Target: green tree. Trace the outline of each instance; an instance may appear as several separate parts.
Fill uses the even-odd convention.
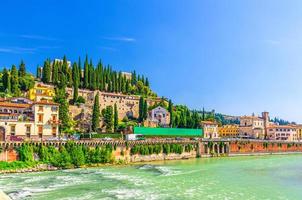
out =
[[[61,122],[60,127],[60,131],[62,132],[66,132],[72,127],[71,120],[69,116],[69,105],[67,101],[67,98],[65,90],[66,88],[66,79],[64,75],[65,74],[62,74],[62,78],[56,90],[56,94],[55,99],[54,97],[55,102],[59,103],[59,118]]]
[[[3,83],[4,92],[9,93],[7,94],[11,93],[11,78],[9,72],[5,67],[3,70],[2,84]]]
[[[97,93],[97,95],[95,97],[93,109],[92,120],[92,129],[93,131],[97,131],[99,127],[100,115],[99,100],[99,93]]]
[[[29,74],[24,75],[26,76],[20,77],[19,83],[20,85],[20,89],[23,91],[27,91],[32,88],[33,88],[35,83],[34,78]]]
[[[70,153],[72,159],[72,163],[77,167],[78,167],[85,164],[85,157],[83,151],[82,146],[76,145],[72,145]]]
[[[73,103],[77,102],[78,96],[79,79],[78,72],[78,67],[76,63],[74,63],[72,67],[72,71],[73,83]]]
[[[84,64],[84,88],[89,88],[89,68],[88,57],[86,54],[86,58]]]
[[[58,62],[53,62],[52,71],[52,80],[53,84],[57,85],[59,81],[59,75]]]
[[[171,100],[169,100],[168,111],[170,114],[170,125],[172,128],[173,124],[173,105]]]
[[[42,77],[42,81],[45,83],[50,83],[51,81],[51,68],[49,59],[48,59],[44,62]]]
[[[104,123],[106,127],[106,129],[108,132],[112,132],[113,126],[113,110],[112,106],[107,106],[102,112],[104,120]]]
[[[19,77],[24,77],[26,74],[26,70],[25,63],[23,61],[22,59],[19,67],[19,71],[18,74],[19,72]]]
[[[114,129],[115,133],[118,127],[118,112],[116,102],[114,105]]]
[[[41,67],[37,66],[36,71],[36,78],[41,79],[42,74],[41,69]]]
[[[143,118],[144,106],[144,101],[143,97],[140,97],[139,102],[139,117],[138,118],[139,122],[143,122]]]
[[[13,65],[11,71],[11,88],[12,92],[14,95],[15,96],[20,96],[21,94],[19,82],[18,72],[16,67],[17,66]]]
[[[148,116],[148,105],[146,100],[144,100],[143,111],[143,120],[146,120]]]

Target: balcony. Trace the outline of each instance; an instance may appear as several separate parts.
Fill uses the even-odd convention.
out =
[[[49,121],[48,119],[48,124],[53,125],[58,125],[62,122],[60,120],[56,119],[50,119]]]

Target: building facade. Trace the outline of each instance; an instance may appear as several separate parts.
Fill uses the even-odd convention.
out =
[[[297,141],[298,139],[298,135],[295,126],[287,125],[274,125],[269,127],[268,128],[268,136],[270,140],[274,140],[289,141]]]
[[[267,137],[267,127],[270,125],[268,112],[263,112],[262,115],[262,117],[258,117],[253,114],[252,116],[244,116],[240,117],[239,133],[239,137],[244,138],[263,139],[266,137]]]
[[[223,138],[238,138],[239,136],[239,125],[235,124],[231,124],[229,125],[225,125],[221,127],[218,127],[218,132],[220,137]]]
[[[158,125],[156,126],[160,126],[164,127],[169,126],[170,122],[170,113],[164,108],[160,106],[157,106],[157,107],[153,109],[150,111],[149,112],[148,120]]]
[[[208,121],[202,121],[201,124],[203,130],[204,136],[204,138],[211,139],[219,138],[218,128],[218,124],[216,122]]]
[[[52,100],[55,95],[55,91],[53,86],[47,85],[41,84],[43,83],[36,83],[34,87],[35,88],[30,89],[28,94],[28,98],[33,101],[40,101],[44,99]]]
[[[59,108],[58,104],[52,102],[47,100],[35,101],[31,103],[20,102],[15,102],[12,100],[8,100],[0,102],[0,140],[3,141],[35,140],[44,140],[53,137],[57,137],[59,133],[59,122],[58,118]]]

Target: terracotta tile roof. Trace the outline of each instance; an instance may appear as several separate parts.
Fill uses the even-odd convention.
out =
[[[48,101],[38,101],[34,102],[34,104],[39,105],[59,105],[59,104],[54,102]]]
[[[210,124],[217,125],[217,123],[212,121],[201,121],[202,124]]]
[[[253,116],[241,116],[240,118],[252,119],[263,120],[261,117]]]
[[[286,128],[284,129],[293,128],[298,128],[294,125],[274,125],[267,127],[270,128]]]
[[[30,104],[15,103],[7,102],[0,102],[0,107],[4,107],[15,108],[27,108],[31,106]]]

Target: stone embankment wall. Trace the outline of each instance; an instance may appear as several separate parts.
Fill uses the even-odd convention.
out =
[[[92,147],[108,145],[108,144],[116,147],[113,153],[116,161],[120,160],[127,163],[134,162],[144,162],[162,160],[170,160],[185,159],[199,157],[224,156],[231,155],[240,155],[253,154],[255,155],[263,153],[279,153],[302,152],[302,142],[291,142],[251,140],[220,140],[214,139],[216,140],[190,141],[191,140],[183,141],[179,141],[175,140],[171,141],[160,140],[138,141],[131,141],[127,142],[123,141],[78,141],[75,143],[86,145]],[[181,144],[183,145],[192,144],[194,147],[192,151],[179,154],[172,153],[168,155],[162,153],[149,155],[131,155],[130,151],[133,146],[138,145],[155,145],[157,144]],[[21,142],[9,143],[2,142],[0,145],[0,161],[13,161],[18,160],[18,154],[16,149],[23,144]],[[64,142],[43,142],[43,145],[51,145],[57,147],[66,143]],[[32,145],[40,145],[40,142],[33,142]]]
[[[195,148],[189,152],[185,152],[185,151],[181,154],[171,153],[167,155],[163,153],[147,155],[138,155],[140,154],[131,155],[129,147],[127,151],[127,148],[125,147],[117,147],[115,151],[113,153],[114,156],[116,161],[120,160],[124,162],[125,163],[144,162],[156,161],[169,160],[178,160],[185,159],[196,158],[197,156],[197,152]]]
[[[272,153],[278,153],[285,152],[283,153],[290,152],[302,152],[302,143],[300,142],[279,142],[273,141],[275,142],[267,141],[257,141],[245,140],[247,141],[241,140],[243,141],[237,140],[239,141],[234,141],[230,142],[229,149],[230,149],[229,154],[245,154]]]

